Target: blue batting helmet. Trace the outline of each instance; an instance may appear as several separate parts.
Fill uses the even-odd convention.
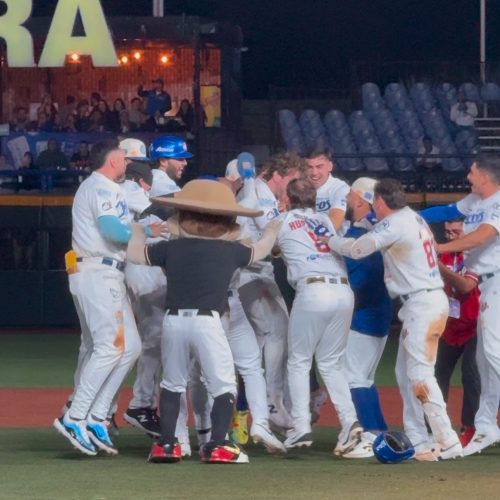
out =
[[[167,135],[158,138],[151,143],[150,150],[150,158],[153,160],[157,160],[161,158],[182,159],[188,159],[194,157],[187,149],[187,144],[182,138],[171,135]]]
[[[375,456],[381,463],[390,464],[400,463],[413,458],[415,451],[411,442],[405,433],[396,431],[386,431],[378,435],[374,441],[373,446],[373,451]]]

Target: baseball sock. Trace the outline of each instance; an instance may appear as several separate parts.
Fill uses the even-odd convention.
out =
[[[228,432],[231,422],[234,403],[234,395],[230,393],[225,393],[214,398],[213,408],[211,413],[212,425],[212,431],[211,440],[215,446],[217,446],[223,443]]]
[[[175,430],[180,408],[180,401],[181,393],[172,392],[162,388],[160,395],[160,406],[161,416],[160,420],[161,432],[160,444],[175,444]]]
[[[247,411],[249,410],[248,403],[246,398],[246,394],[245,387],[242,377],[238,374],[238,392],[236,402],[236,410],[239,411]]]
[[[357,388],[351,389],[352,398],[358,418],[365,431],[380,431],[387,430],[388,428],[382,413],[377,388],[373,385],[368,388]]]

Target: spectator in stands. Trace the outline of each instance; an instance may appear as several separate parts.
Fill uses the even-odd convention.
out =
[[[145,114],[143,110],[143,101],[138,97],[136,97],[131,100],[131,108],[129,112],[129,119],[132,124],[134,124],[137,129],[141,128],[145,120]]]
[[[110,126],[112,127],[109,129],[117,133],[120,129],[120,115],[121,111],[126,110],[126,107],[124,102],[121,98],[117,98],[113,104],[113,109],[110,114]]]
[[[93,92],[91,95],[90,102],[90,108],[89,113],[94,110],[97,109],[99,103],[102,99],[101,95],[97,92]]]
[[[419,157],[417,159],[417,165],[421,170],[426,172],[440,170],[442,165],[441,164],[441,158],[433,158],[432,155],[436,155],[440,154],[440,149],[433,144],[432,138],[428,136],[424,136],[422,139],[422,143],[418,150]]]
[[[165,115],[172,108],[170,95],[164,90],[164,83],[162,79],[158,78],[152,81],[154,85],[153,90],[145,90],[142,84],[138,89],[138,94],[140,97],[147,98],[146,114],[154,120],[158,112],[161,115]]]
[[[451,107],[450,114],[450,118],[453,123],[458,127],[462,128],[467,127],[473,127],[475,118],[478,116],[478,112],[477,105],[471,101],[467,101],[466,97],[464,92],[460,91],[457,97],[457,102]]]
[[[15,115],[14,120],[10,123],[10,130],[13,132],[24,132],[30,129],[30,122],[27,108],[23,106],[19,106],[15,108]]]
[[[20,168],[23,169],[34,170],[37,168],[34,162],[34,159],[32,153],[28,151],[29,152],[25,152],[23,156],[22,161]]]
[[[65,154],[60,150],[59,144],[57,140],[52,138],[48,140],[47,149],[41,152],[37,160],[37,165],[40,170],[45,170],[68,169],[70,165],[69,161]]]
[[[192,106],[188,99],[183,99],[180,104],[180,106],[176,116],[184,130],[188,132],[193,132],[194,124],[194,111]]]
[[[41,104],[37,111],[37,115],[41,112],[45,113],[47,117],[47,121],[53,124],[55,123],[55,117],[58,112],[56,107],[53,102],[52,96],[49,94],[45,94],[42,99]]]
[[[127,134],[131,132],[137,131],[137,127],[129,120],[129,115],[128,110],[124,109],[120,111],[119,118],[118,132],[122,134]]]
[[[73,154],[71,158],[71,167],[80,170],[90,171],[91,166],[90,153],[90,149],[88,141],[82,141],[79,145],[79,151]]]
[[[46,112],[39,108],[38,117],[37,121],[32,123],[32,131],[49,132],[53,132],[56,130],[54,122],[49,117]]]
[[[92,132],[103,132],[104,130],[103,115],[99,109],[94,109],[91,114],[89,118],[89,126],[87,130],[87,131]]]
[[[70,94],[66,98],[66,104],[60,107],[59,112],[60,122],[66,126],[67,117],[71,115],[76,115],[77,111],[77,105],[76,98]]]
[[[112,114],[108,104],[106,100],[102,99],[99,101],[97,109],[101,112],[101,119],[102,131],[113,131],[112,124]]]
[[[74,114],[68,114],[66,117],[62,131],[66,133],[76,133],[79,131],[76,127],[76,118]]]
[[[33,156],[31,152],[26,151],[23,156],[21,165],[19,168],[20,173],[31,172],[38,170],[37,166],[35,165]],[[33,175],[24,175],[23,178],[21,188],[27,190],[35,189],[39,188],[39,181],[37,177]]]
[[[77,110],[76,122],[75,123],[76,129],[80,132],[85,132],[89,130],[90,124],[90,108],[88,100],[81,100],[78,105]]]

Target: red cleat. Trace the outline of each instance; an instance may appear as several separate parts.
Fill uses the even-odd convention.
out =
[[[467,445],[472,439],[475,433],[475,427],[471,426],[466,426],[462,427],[461,432],[459,436],[460,444],[461,442],[462,447],[466,447]]]
[[[200,453],[202,461],[208,463],[249,463],[249,459],[247,454],[235,444],[226,441],[224,444],[211,448],[210,443],[203,448]]]
[[[182,457],[182,452],[181,447],[179,443],[161,445],[155,442],[152,446],[148,459],[149,462],[154,463],[173,463],[180,462]]]

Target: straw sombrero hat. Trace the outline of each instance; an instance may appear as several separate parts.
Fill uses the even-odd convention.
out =
[[[194,180],[187,183],[179,192],[175,193],[173,197],[167,198],[159,197],[151,198],[151,202],[167,206],[181,210],[229,216],[235,216],[258,217],[263,215],[263,211],[249,209],[242,206],[237,203],[234,195],[230,188],[222,183],[211,180]]]

